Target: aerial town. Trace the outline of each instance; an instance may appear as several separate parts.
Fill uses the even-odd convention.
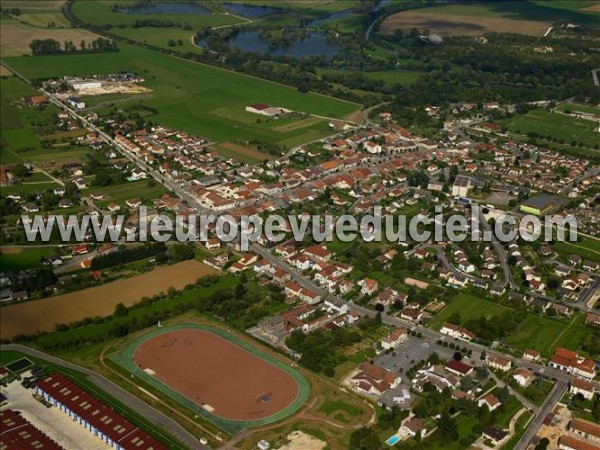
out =
[[[541,0],[448,2],[395,0],[303,2],[238,2],[2,0],[0,200],[0,440],[2,449],[273,449],[592,450],[600,447],[600,58],[590,42],[600,38],[600,9],[594,0],[550,7]],[[384,219],[380,239],[344,239],[327,220],[371,217],[377,209],[387,218],[417,225],[404,236]],[[237,230],[248,217],[264,223],[278,216],[277,235],[253,225],[250,243]],[[194,239],[178,239],[199,214],[215,219]],[[461,223],[454,235],[437,233],[441,221]],[[309,233],[297,238],[299,223],[308,223]],[[225,240],[220,221],[236,236]],[[165,235],[169,222],[180,228]]]

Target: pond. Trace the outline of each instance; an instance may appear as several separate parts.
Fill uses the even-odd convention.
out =
[[[284,45],[275,47],[270,47],[267,39],[260,36],[258,31],[249,31],[245,32],[241,32],[228,41],[231,48],[239,48],[241,52],[266,53],[277,56],[286,55],[298,58],[306,56],[310,56],[323,55],[330,58],[341,51],[340,46],[333,42],[328,41],[326,32],[314,32],[310,33],[303,39],[295,40],[288,45]]]
[[[263,5],[255,5],[235,3],[224,3],[223,5],[226,9],[235,14],[250,18],[257,18],[265,16],[271,14],[280,12],[283,10],[280,8],[271,6]]]
[[[209,14],[210,11],[204,7],[196,3],[190,2],[158,2],[156,3],[140,4],[130,7],[118,7],[115,9],[119,12],[127,14],[197,14]]]

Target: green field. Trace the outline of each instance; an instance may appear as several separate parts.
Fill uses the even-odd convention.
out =
[[[553,247],[555,251],[561,252],[567,254],[577,254],[583,257],[583,258],[595,261],[600,261],[600,240],[588,237],[582,237],[580,241],[574,242],[559,241],[555,243]]]
[[[321,75],[329,73],[332,74],[359,74],[372,79],[392,83],[397,83],[404,86],[408,86],[420,78],[425,73],[420,71],[398,70],[365,72],[349,70],[329,69],[317,69],[317,74]]]
[[[589,147],[593,147],[599,143],[600,135],[595,131],[599,125],[594,122],[586,120],[573,118],[565,115],[552,113],[546,110],[540,109],[529,112],[524,115],[515,117],[504,122],[510,132],[520,134],[525,134],[534,133],[546,139],[555,139],[568,144],[572,142],[579,143]]]
[[[334,118],[341,118],[359,109],[360,105],[312,93],[299,93],[295,88],[189,61],[137,47],[121,44],[119,52],[110,54],[43,56],[27,58],[6,58],[8,64],[30,78],[46,78],[70,75],[90,75],[128,70],[140,73],[146,78],[145,86],[153,90],[151,97],[140,102],[158,109],[159,113],[151,119],[172,128],[184,130],[217,141],[228,141],[234,139],[267,142],[282,142],[289,146],[297,145],[303,141],[327,135],[329,131],[323,128],[309,134],[306,129],[300,128],[289,131],[277,131],[278,123],[274,122],[266,126],[257,125],[257,119],[265,119],[244,111],[248,104],[260,102],[308,113]],[[126,108],[126,103],[120,103],[120,107]]]
[[[585,341],[590,331],[582,326],[583,315],[577,316],[574,323],[570,324],[554,319],[524,312],[525,318],[511,334],[503,341],[506,345],[519,350],[530,348],[536,349],[546,356],[550,356],[556,347],[562,346],[573,349],[577,348]],[[462,323],[483,317],[488,318],[499,316],[504,313],[511,310],[511,308],[461,292],[439,313],[431,319],[429,326],[434,329],[439,330],[452,314],[459,314]]]
[[[461,292],[440,312],[433,317],[430,322],[430,327],[439,330],[449,317],[456,313],[460,314],[461,318],[463,322],[484,317],[488,318],[499,315],[511,309],[483,299],[478,298],[472,295]]]
[[[115,28],[122,28],[129,27],[135,22],[139,20],[155,20],[168,21],[183,25],[189,25],[191,29],[188,34],[192,35],[195,31],[207,26],[214,27],[244,22],[235,17],[220,13],[198,14],[132,14],[121,12],[112,11],[110,6],[116,3],[112,0],[106,1],[85,1],[79,0],[74,2],[72,9],[73,14],[80,20],[85,23],[97,26],[110,25]],[[163,32],[165,28],[156,28],[155,31],[158,34]]]
[[[112,360],[124,368],[132,374],[150,384],[153,388],[174,399],[183,406],[206,419],[223,430],[231,434],[236,434],[247,428],[261,426],[279,421],[297,412],[307,400],[310,392],[310,386],[308,381],[300,372],[289,365],[232,334],[221,329],[206,325],[192,324],[180,324],[153,330],[134,339],[121,351],[109,357]],[[270,416],[259,419],[246,421],[230,420],[214,415],[191,400],[175,391],[154,377],[149,375],[133,362],[133,356],[137,348],[148,340],[159,335],[178,329],[193,329],[204,330],[215,334],[291,375],[298,385],[298,394],[295,400],[285,408]]]
[[[51,247],[47,247],[45,248],[36,248],[24,249],[19,252],[4,252],[0,248],[0,264],[2,270],[11,271],[18,271],[27,269],[36,268],[41,266],[41,258],[43,257],[47,258],[55,253],[55,249]]]
[[[529,315],[524,320],[505,342],[512,347],[523,350],[527,348],[535,349],[546,355],[552,354],[551,346],[557,337],[567,328],[567,324],[539,316]]]
[[[134,40],[149,45],[167,49],[183,53],[202,53],[202,49],[192,43],[192,38],[194,34],[192,31],[179,28],[161,28],[140,27],[136,28],[120,28],[111,30],[111,34]],[[169,40],[177,41],[181,40],[183,45],[169,46]]]
[[[105,207],[112,202],[119,204],[124,208],[126,200],[138,197],[146,204],[151,204],[152,199],[159,197],[169,191],[162,185],[154,182],[153,186],[148,185],[150,180],[138,180],[140,181],[128,182],[123,184],[111,185],[104,187],[90,187],[89,192],[101,192],[104,196],[104,200],[96,202],[97,206]]]
[[[597,115],[600,116],[600,108],[588,104],[574,103],[562,103],[555,109],[562,112],[569,110],[572,112],[577,112]]]

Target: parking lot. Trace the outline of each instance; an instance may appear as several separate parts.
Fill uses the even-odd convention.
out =
[[[398,373],[402,368],[402,373],[404,373],[420,361],[427,360],[432,353],[436,352],[440,357],[444,361],[451,359],[456,350],[441,346],[434,342],[432,343],[410,335],[407,341],[388,354],[383,353],[374,359],[375,364],[389,370]]]
[[[1,389],[2,394],[8,399],[8,403],[1,409],[9,409],[20,412],[23,417],[42,432],[66,449],[107,450],[111,447],[82,426],[75,422],[56,407],[47,407],[33,397],[34,390],[25,388],[16,380]],[[28,376],[29,372],[21,375]]]

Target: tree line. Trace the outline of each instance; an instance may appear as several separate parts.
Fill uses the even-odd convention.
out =
[[[62,54],[85,53],[114,52],[119,50],[115,41],[100,37],[88,43],[84,40],[81,40],[78,47],[72,40],[65,40],[63,44],[54,39],[33,39],[29,45],[33,55],[47,55]]]

